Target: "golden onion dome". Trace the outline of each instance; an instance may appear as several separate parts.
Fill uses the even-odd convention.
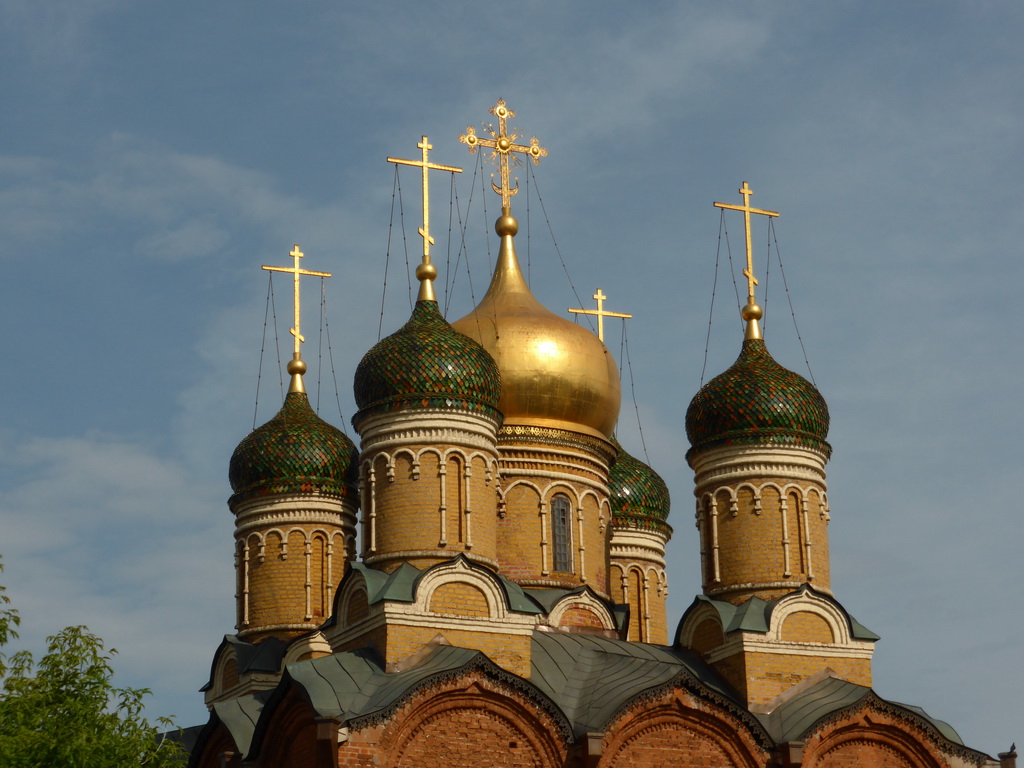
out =
[[[518,228],[517,219],[507,214],[499,217],[495,228],[501,239],[498,262],[488,291],[474,311],[452,324],[456,330],[479,342],[497,361],[502,383],[499,409],[504,415],[504,425],[526,425],[564,429],[607,439],[612,435],[618,417],[621,393],[618,372],[614,359],[605,346],[592,332],[550,312],[535,299],[525,281],[517,259],[513,240]]]

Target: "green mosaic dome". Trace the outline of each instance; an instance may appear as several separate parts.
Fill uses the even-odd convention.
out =
[[[613,437],[613,443],[620,449],[609,473],[609,485],[613,528],[637,528],[657,531],[671,535],[671,528],[667,523],[670,507],[670,495],[666,484],[659,474],[624,450]]]
[[[318,493],[343,497],[356,495],[358,478],[358,453],[352,441],[338,429],[319,418],[311,407],[305,393],[289,392],[279,412],[269,421],[246,436],[234,451],[229,464],[229,481],[234,494],[232,501],[245,497],[278,493]]]
[[[493,358],[480,344],[453,329],[441,315],[436,301],[417,301],[410,320],[401,329],[377,343],[363,358],[355,372],[354,393],[359,411],[353,419],[354,425],[371,413],[420,408],[458,409],[499,415],[497,408],[501,393],[499,369]]]
[[[731,367],[702,387],[691,402],[686,414],[686,432],[692,446],[687,456],[704,449],[730,444],[769,443],[810,446],[830,454],[831,449],[826,440],[829,424],[829,415],[826,402],[816,388],[804,378],[782,367],[771,357],[762,339],[749,339],[744,341],[741,354]]]

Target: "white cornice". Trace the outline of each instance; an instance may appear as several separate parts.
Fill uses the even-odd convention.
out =
[[[695,475],[695,495],[699,495],[710,485],[717,485],[742,479],[761,478],[786,478],[816,483],[824,489],[826,456],[821,451],[804,447],[782,447],[774,445],[756,445],[752,446],[729,446],[706,451],[693,458],[693,467]]]

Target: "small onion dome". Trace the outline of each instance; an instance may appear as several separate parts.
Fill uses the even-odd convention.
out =
[[[697,451],[725,445],[767,443],[809,446],[821,450],[828,456],[832,450],[826,440],[829,424],[829,414],[825,400],[814,386],[801,376],[782,367],[771,357],[762,338],[745,339],[740,356],[731,367],[702,387],[690,403],[686,416],[686,432],[692,446],[687,454],[688,458]]]
[[[416,304],[410,319],[402,328],[379,342],[364,355],[355,373],[354,394],[359,411],[352,420],[355,425],[370,413],[423,408],[454,409],[486,413],[498,417],[497,408],[501,392],[501,378],[496,362],[481,345],[453,329],[440,314],[436,301],[420,300]]]
[[[250,433],[236,448],[230,460],[229,479],[234,494],[232,501],[249,496],[282,493],[312,493],[354,498],[357,492],[358,452],[352,441],[338,429],[319,418],[310,406],[306,392],[289,392],[280,411],[268,422]]]
[[[613,437],[615,444],[619,451],[609,474],[609,485],[613,528],[635,528],[653,530],[671,535],[671,528],[667,523],[670,507],[670,495],[666,484],[659,474],[624,450]]]
[[[521,271],[513,244],[518,225],[513,217],[507,215],[497,219],[496,230],[501,237],[499,256],[490,286],[485,296],[471,313],[452,324],[455,329],[479,341],[494,357],[501,371],[502,385],[500,408],[506,425],[524,425],[556,428],[609,439],[618,419],[621,394],[617,367],[610,353],[593,332],[547,310],[532,294]]]

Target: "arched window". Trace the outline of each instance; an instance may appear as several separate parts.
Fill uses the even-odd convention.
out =
[[[571,573],[573,571],[572,560],[571,505],[569,498],[563,494],[559,494],[553,497],[551,504],[552,541],[553,549],[553,570],[561,572]]]

